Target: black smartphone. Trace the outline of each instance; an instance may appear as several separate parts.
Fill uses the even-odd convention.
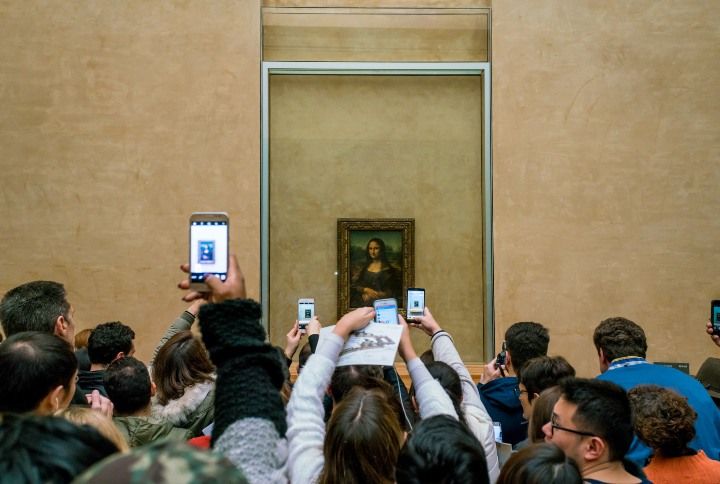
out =
[[[407,306],[406,313],[409,320],[424,316],[425,298],[425,292],[424,288],[407,288],[407,298],[406,296]]]
[[[713,334],[720,335],[720,300],[712,300],[711,305],[711,319],[713,331]]]
[[[501,372],[506,363],[506,344],[507,343],[503,342],[501,351],[497,356],[494,365],[496,369],[501,369]]]

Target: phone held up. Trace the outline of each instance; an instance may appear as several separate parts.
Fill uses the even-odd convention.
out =
[[[407,318],[411,320],[424,315],[425,299],[425,292],[424,288],[408,288],[406,300],[407,302]]]
[[[503,342],[501,352],[497,356],[494,365],[495,368],[500,370],[502,376],[504,377],[504,370],[506,363],[506,342]]]
[[[711,318],[713,333],[715,335],[720,335],[720,300],[712,300],[711,305]]]
[[[196,212],[191,215],[189,222],[189,254],[190,276],[190,288],[197,291],[206,292],[208,288],[204,281],[207,275],[214,275],[224,282],[227,278],[228,266],[229,220],[227,213],[221,212]]]
[[[297,319],[299,324],[299,329],[303,332],[305,332],[310,319],[311,321],[315,314],[315,305],[314,298],[299,298],[298,301],[298,315]]]
[[[396,299],[392,298],[376,300],[373,304],[376,313],[375,322],[385,324],[399,324],[398,315],[398,308]]]

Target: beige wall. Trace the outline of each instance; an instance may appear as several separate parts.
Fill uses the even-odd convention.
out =
[[[337,218],[415,218],[415,286],[426,288],[426,302],[435,316],[457,337],[460,351],[472,360],[481,359],[483,346],[482,181],[482,151],[481,126],[482,84],[480,76],[279,76],[271,79],[270,208],[270,334],[274,342],[282,342],[297,313],[297,297],[315,297],[317,314],[323,323],[334,323],[337,312]],[[428,348],[428,337],[414,330],[419,351]]]
[[[231,238],[247,275],[250,295],[259,296],[259,105],[260,1],[167,2],[59,1],[4,1],[0,14],[0,167],[2,174],[0,217],[2,223],[0,293],[25,281],[42,278],[65,282],[81,328],[109,320],[122,320],[137,330],[139,356],[147,358],[166,325],[185,308],[175,284],[182,277],[177,265],[187,259],[187,218],[195,210],[226,210],[232,218]]]
[[[649,330],[652,359],[690,360],[693,371],[714,349],[702,332],[709,299],[720,296],[715,274],[720,263],[717,188],[719,184],[720,65],[717,61],[720,14],[709,1],[493,1],[493,97],[496,321],[499,335],[516,319],[537,319],[552,330],[551,352],[565,354],[585,376],[595,373],[590,334],[598,320],[618,313],[635,319]],[[36,277],[65,281],[83,326],[119,318],[139,329],[141,356],[146,356],[164,324],[183,308],[178,298],[176,265],[186,258],[186,216],[195,209],[227,209],[233,220],[232,235],[253,296],[259,296],[259,1],[173,2],[43,2],[34,0],[6,2],[0,15],[0,143],[2,245],[0,291]],[[418,6],[482,6],[488,2],[426,1]],[[408,5],[401,0],[372,5]]]
[[[720,63],[718,59],[720,13],[713,2],[595,1],[493,1],[493,97],[496,320],[499,342],[507,326],[517,320],[536,319],[551,328],[551,353],[566,355],[582,375],[598,373],[591,333],[600,320],[620,314],[644,325],[650,342],[649,359],[690,361],[693,373],[707,355],[718,353],[702,330],[709,313],[709,299],[720,296],[718,282],[720,227],[718,187],[720,183]]]

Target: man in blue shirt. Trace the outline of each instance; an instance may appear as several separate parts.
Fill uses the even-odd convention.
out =
[[[688,445],[695,450],[703,450],[708,457],[720,461],[720,412],[703,386],[695,379],[673,368],[651,364],[646,359],[647,343],[645,333],[639,325],[625,318],[617,317],[602,321],[595,330],[593,338],[598,354],[601,373],[597,378],[601,380],[611,381],[623,387],[626,391],[640,384],[653,384],[674,390],[687,398],[690,405],[699,415],[695,424],[696,436]],[[626,458],[644,468],[652,452],[652,450],[635,437]]]

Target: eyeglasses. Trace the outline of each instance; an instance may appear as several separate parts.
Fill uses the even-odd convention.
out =
[[[554,430],[560,430],[579,435],[586,436],[596,436],[596,434],[592,433],[564,427],[560,426],[556,424],[556,416],[557,415],[553,414],[550,421],[551,427],[551,431],[554,435]]]
[[[519,398],[521,394],[525,393],[526,394],[529,392],[526,390],[521,390],[517,387],[514,387],[513,390],[515,396]]]

